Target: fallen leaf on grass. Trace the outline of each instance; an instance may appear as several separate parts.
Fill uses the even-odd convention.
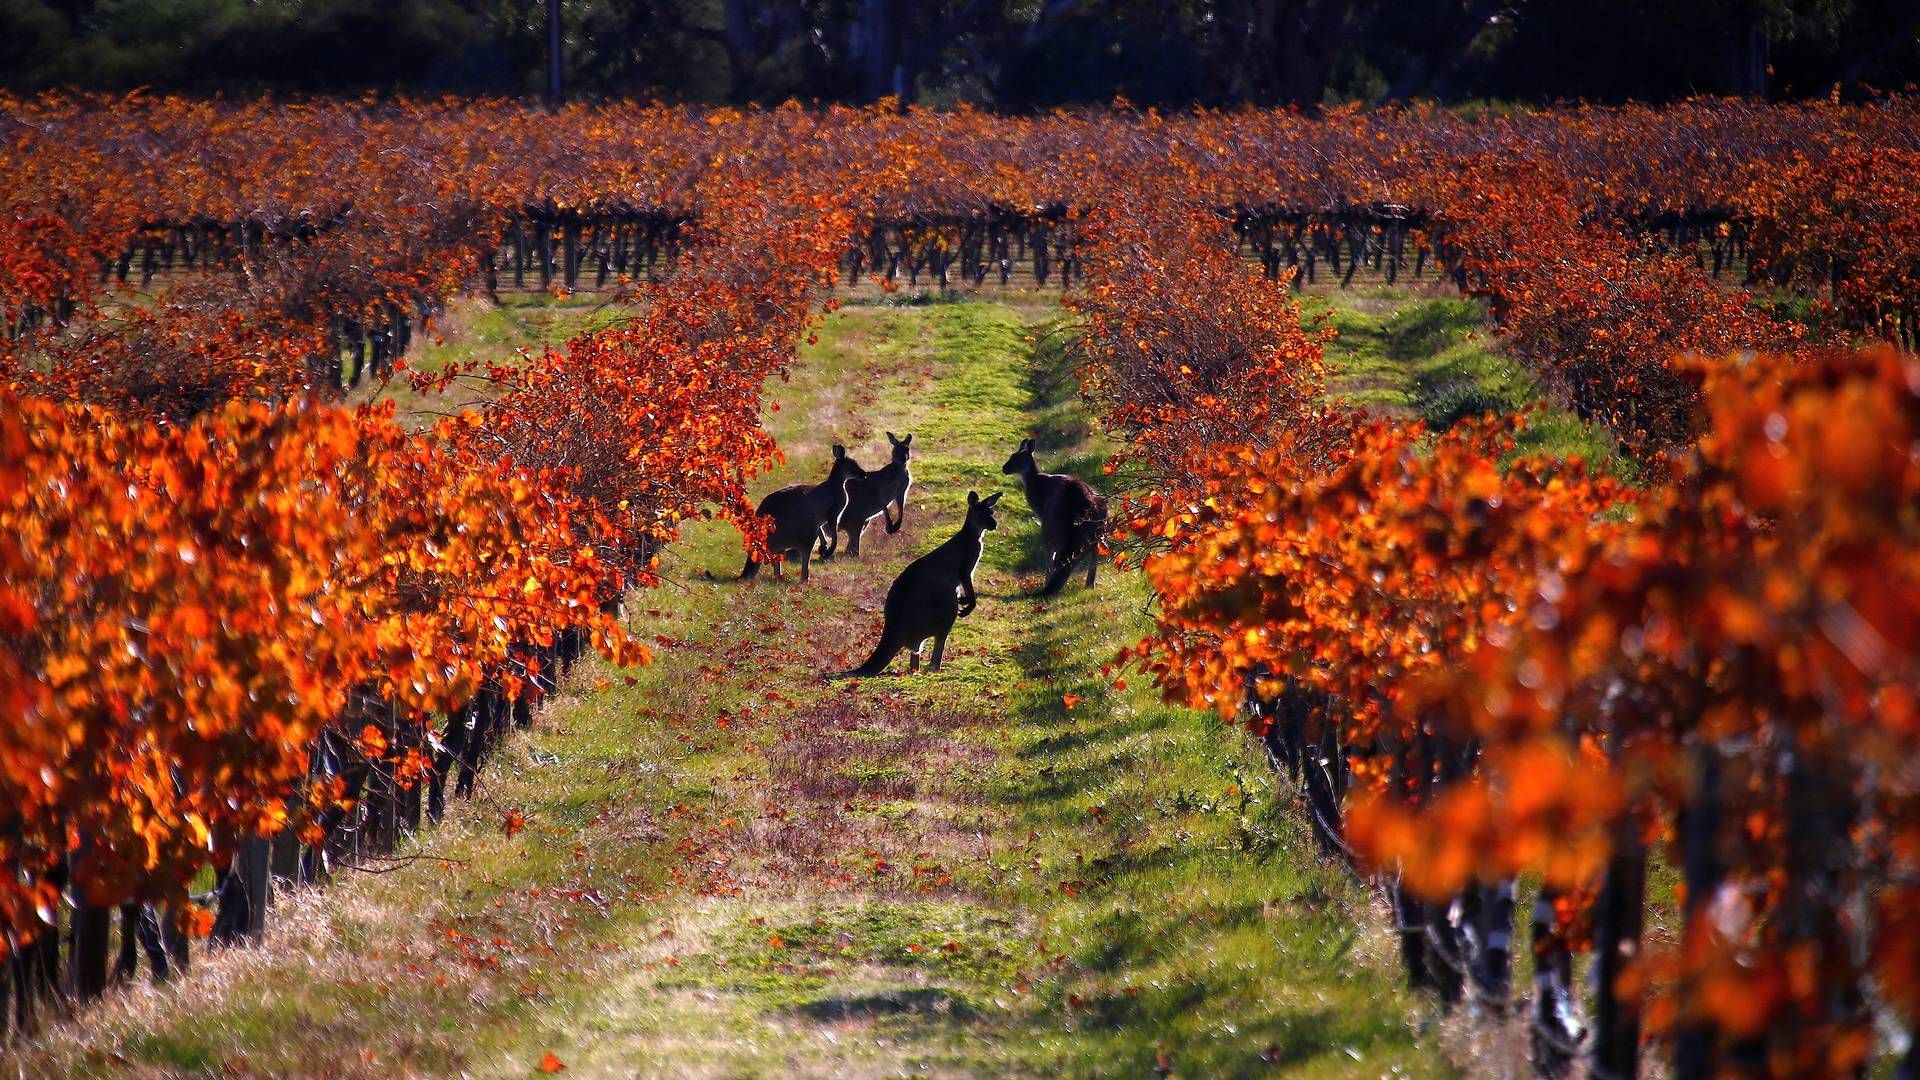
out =
[[[539,1072],[550,1074],[566,1070],[566,1065],[552,1053],[548,1051],[537,1066]]]

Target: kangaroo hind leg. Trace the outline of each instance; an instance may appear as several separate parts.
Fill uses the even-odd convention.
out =
[[[935,672],[941,669],[943,659],[944,647],[949,631],[942,631],[935,635],[929,670]]]

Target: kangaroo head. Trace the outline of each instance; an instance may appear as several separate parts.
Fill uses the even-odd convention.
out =
[[[840,444],[832,445],[833,463],[829,477],[842,480],[865,477],[868,473],[849,456],[844,446]]]
[[[976,492],[970,491],[968,495],[968,507],[966,523],[969,528],[979,532],[997,530],[997,519],[992,511],[1004,493],[996,492],[983,500],[978,497]]]
[[[910,446],[914,435],[910,433],[903,438],[897,438],[890,432],[885,432],[892,447],[892,461],[899,464],[905,464],[910,456]]]
[[[1021,474],[1037,471],[1037,465],[1034,458],[1034,439],[1028,438],[1021,441],[1017,450],[1009,457],[1002,470],[1004,474]]]

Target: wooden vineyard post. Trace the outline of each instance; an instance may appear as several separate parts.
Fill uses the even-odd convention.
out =
[[[271,840],[251,834],[242,840],[235,855],[230,875],[234,879],[230,884],[242,906],[234,917],[234,924],[229,926],[229,941],[237,944],[241,936],[258,940],[264,932],[266,911],[271,893]]]
[[[1692,751],[1693,789],[1682,811],[1679,827],[1686,890],[1683,947],[1691,949],[1699,936],[1713,933],[1707,913],[1720,886],[1721,870],[1718,849],[1721,810],[1720,799],[1721,767],[1713,747],[1698,744]],[[1716,1033],[1711,1025],[1694,1017],[1683,1024],[1677,1033],[1674,1046],[1674,1074],[1678,1080],[1702,1080],[1715,1074]]]
[[[1637,821],[1629,814],[1621,826],[1596,911],[1593,974],[1595,1006],[1595,1032],[1592,1061],[1592,1074],[1604,1080],[1630,1080],[1638,1076],[1641,1002],[1639,993],[1621,994],[1622,975],[1639,957],[1643,923],[1646,859]]]
[[[1579,1042],[1583,1035],[1573,1017],[1573,954],[1559,921],[1557,906],[1558,892],[1543,888],[1535,899],[1531,922],[1531,945],[1534,958],[1534,977],[1530,1033],[1535,1073],[1552,1079],[1566,1075],[1579,1051]]]
[[[373,852],[379,855],[390,853],[396,847],[398,826],[398,793],[395,786],[392,761],[377,760],[368,761],[369,770],[365,791],[367,812],[364,826],[369,832],[368,842]],[[367,718],[370,725],[380,729],[383,743],[389,747],[394,745],[396,737],[391,708],[387,703],[376,700],[368,703]]]
[[[171,963],[171,971],[185,975],[190,963],[190,939],[180,922],[181,912],[169,909],[159,913],[161,944]]]
[[[1511,953],[1515,907],[1515,881],[1508,879],[1494,884],[1469,886],[1476,899],[1471,922],[1465,927],[1470,943],[1470,976],[1476,988],[1475,1001],[1502,1015],[1507,1009],[1512,989]]]
[[[1636,987],[1624,995],[1622,975],[1641,958],[1647,862],[1640,819],[1631,803],[1621,808],[1614,824],[1613,844],[1593,916],[1593,961],[1590,974],[1595,1005],[1595,1020],[1589,1070],[1600,1080],[1630,1080],[1638,1076],[1643,993]],[[1617,764],[1624,755],[1625,720],[1614,714],[1608,736],[1609,758]]]
[[[302,847],[296,832],[290,828],[282,830],[271,839],[271,877],[284,884],[291,885],[300,880]]]
[[[389,702],[391,722],[396,732],[396,760],[408,760],[410,753],[423,749],[423,735],[426,729],[424,721],[400,717],[398,703]],[[425,778],[416,773],[408,777],[406,784],[400,793],[401,804],[399,814],[401,827],[410,832],[418,832],[422,824]]]

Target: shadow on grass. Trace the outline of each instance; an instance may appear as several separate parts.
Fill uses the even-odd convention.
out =
[[[940,988],[890,990],[855,996],[831,996],[800,1005],[795,1011],[813,1021],[840,1022],[894,1015],[936,1016],[959,1021],[971,1021],[981,1014],[962,997]]]

